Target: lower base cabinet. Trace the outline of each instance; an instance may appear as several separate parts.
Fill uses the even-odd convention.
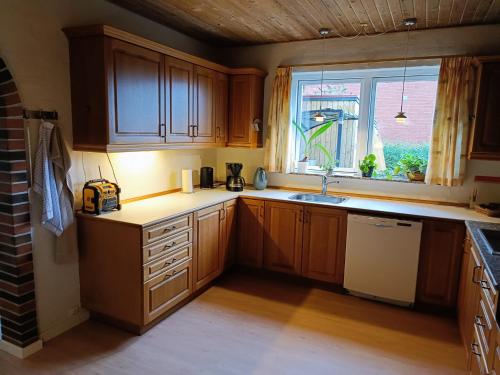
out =
[[[343,285],[344,273],[346,240],[347,226],[347,211],[338,209],[317,207],[305,207],[304,222],[303,251],[302,258],[302,275],[309,278],[333,283]]]
[[[224,270],[229,268],[236,262],[237,238],[237,199],[224,202],[222,223],[223,227],[223,236],[221,260],[221,269]]]
[[[194,245],[194,254],[193,258],[194,264],[194,290],[198,290],[213,280],[222,272],[221,265],[222,249],[224,232],[222,223],[223,217],[223,204],[219,204],[198,211],[194,213],[195,236]]]
[[[297,204],[269,201],[265,201],[264,227],[263,264],[266,269],[286,273],[297,274],[301,274],[302,250],[303,220],[303,206]]]
[[[238,239],[237,260],[238,264],[257,268],[262,267],[263,261],[264,221],[264,201],[260,200],[244,198],[240,198],[238,202],[238,215],[237,219],[238,227]]]

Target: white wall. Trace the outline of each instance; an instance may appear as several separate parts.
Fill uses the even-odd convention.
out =
[[[181,50],[214,60],[218,58],[217,50],[184,35],[136,15],[103,0],[2,0],[0,16],[0,54],[13,74],[24,106],[33,109],[57,110],[60,118],[58,122],[68,143],[72,143],[69,62],[67,41],[62,31],[62,27],[105,23],[151,39]],[[54,236],[39,226],[40,216],[40,203],[38,197],[32,195],[33,250],[38,318],[41,337],[47,339],[63,331],[86,317],[85,312],[74,311],[80,303],[78,263],[56,264],[54,260]],[[198,169],[203,164],[215,166],[216,150],[192,151],[170,151],[117,154],[110,155],[123,193],[123,199],[180,187],[180,168]],[[73,167],[71,174],[78,194],[85,180],[82,165],[82,154],[85,162],[87,179],[98,177],[98,164],[105,178],[113,179],[106,156],[101,154],[72,152]],[[33,153],[36,146],[38,121],[30,121],[28,125]]]
[[[265,84],[264,111],[264,122],[267,122],[268,105],[276,68],[280,65],[327,63],[332,64],[346,62],[404,58],[406,39],[406,33],[391,33],[376,37],[363,37],[353,40],[335,38],[326,40],[326,58],[323,58],[323,45],[321,40],[269,44],[257,46],[225,49],[226,61],[235,66],[254,66],[269,72]],[[500,54],[500,25],[488,25],[443,29],[411,31],[409,57],[421,57],[451,55],[477,55]],[[472,161],[467,164],[467,180],[463,186],[451,188],[403,183],[346,179],[342,179],[340,184],[332,187],[336,190],[385,195],[393,195],[445,201],[467,202],[472,187],[473,175],[500,175],[500,162]],[[275,185],[310,188],[319,188],[319,178],[314,176],[284,175],[272,173],[268,183]],[[247,160],[250,167],[263,163],[263,152],[257,150],[245,152],[218,149],[217,160],[218,165],[223,165],[225,161]],[[500,202],[500,187],[491,184],[483,187],[482,192],[489,191],[488,197],[495,197]],[[247,174],[249,168],[245,167]]]

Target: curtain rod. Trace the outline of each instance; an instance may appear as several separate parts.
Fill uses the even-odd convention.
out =
[[[279,65],[278,68],[297,67],[312,67],[326,65],[346,65],[353,64],[370,63],[391,62],[404,61],[404,58],[386,58],[388,59],[365,60],[361,60],[343,61],[337,62],[315,63],[293,64]],[[426,60],[439,59],[447,57],[465,57],[469,55],[439,55],[420,57],[409,57],[407,61]],[[476,56],[470,56],[475,58]],[[482,56],[477,56],[478,58]]]

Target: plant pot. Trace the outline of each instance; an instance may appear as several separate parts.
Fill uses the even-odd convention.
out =
[[[369,167],[369,170],[367,172],[363,172],[362,170],[362,177],[364,177],[371,178],[373,174],[374,168],[375,167]]]
[[[421,182],[425,180],[425,174],[418,171],[414,171],[416,172],[407,172],[407,176],[410,181],[416,181]]]
[[[300,173],[306,173],[309,165],[309,161],[298,161],[297,164],[297,172]]]

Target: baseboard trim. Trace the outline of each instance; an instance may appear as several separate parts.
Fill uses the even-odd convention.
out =
[[[41,350],[43,346],[43,342],[40,339],[23,348],[3,340],[0,340],[0,350],[4,351],[18,358],[23,359]]]
[[[87,310],[82,309],[75,315],[71,316],[67,319],[56,325],[40,333],[40,336],[43,341],[48,341],[57,336],[63,333],[80,324],[89,319],[89,314]]]

